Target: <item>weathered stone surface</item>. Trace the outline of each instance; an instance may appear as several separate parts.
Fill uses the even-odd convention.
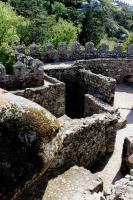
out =
[[[18,54],[17,58],[18,60],[13,66],[13,71],[10,75],[6,74],[6,71],[4,66],[2,65],[0,65],[0,87],[5,89],[10,90],[22,89],[27,87],[31,87],[40,86],[44,84],[44,74],[43,67],[42,69],[43,64],[40,60],[36,59],[33,59],[32,57],[24,55],[25,54]]]
[[[16,49],[17,52],[20,53],[25,54],[25,47],[23,45],[19,45]]]
[[[81,45],[77,42],[73,44],[71,49],[63,42],[60,44],[58,44],[58,50],[55,50],[53,45],[49,43],[46,44],[44,49],[38,48],[40,47],[36,44],[32,44],[30,48],[30,52],[25,52],[25,50],[23,46],[20,46],[15,50],[19,53],[25,53],[36,58],[40,59],[44,62],[47,63],[47,62],[51,62],[76,60],[79,59],[77,60],[92,58],[133,58],[133,44],[129,45],[128,50],[127,52],[123,51],[120,44],[116,44],[113,50],[109,52],[109,48],[107,44],[105,43],[100,45],[99,49],[97,50],[92,42],[87,42],[84,47],[85,48],[80,49],[80,47]],[[66,52],[66,49],[70,49],[68,50]],[[63,50],[62,52],[60,51]]]
[[[115,126],[117,121],[116,116],[112,116],[109,114],[104,114],[93,115],[92,117],[88,117],[84,119],[66,120],[64,125],[62,125],[62,128],[60,132],[51,143],[45,146],[45,152],[47,152],[47,157],[52,156],[50,155],[55,154],[51,167],[53,169],[62,167],[66,166],[69,167],[76,164],[80,166],[90,167],[94,165],[99,158],[107,153],[109,153],[113,152],[114,148],[116,134],[116,130]]]
[[[129,163],[129,158],[133,153],[133,138],[131,135],[130,137],[126,137],[124,141],[123,149],[122,158],[122,167],[121,165],[122,170],[126,173],[129,173],[130,169],[132,169],[133,167],[133,165],[130,161]]]
[[[85,58],[90,58],[96,56],[96,50],[94,46],[94,43],[90,42],[88,42],[87,44],[86,42],[85,49]]]
[[[124,128],[127,124],[127,119],[120,116],[119,118],[118,116],[118,121],[116,125],[117,128],[120,129]]]
[[[133,57],[133,44],[131,44],[130,46],[129,44],[128,51],[128,55],[129,57]]]
[[[98,50],[98,57],[104,58],[105,56],[105,58],[109,56],[109,46],[106,44],[101,44]]]
[[[44,71],[50,76],[54,77],[63,82],[66,84],[66,114],[73,118],[77,118],[82,117],[84,116],[84,112],[86,112],[84,106],[84,98],[85,94],[91,94],[96,97],[112,105],[113,104],[115,88],[116,81],[114,79],[106,77],[101,75],[95,74],[88,70],[80,69],[80,65],[75,64],[75,65],[67,67],[62,67],[64,66],[57,68],[56,66],[55,68],[51,66],[51,68],[49,67],[44,67]]]
[[[34,57],[40,56],[39,55],[39,45],[33,44],[30,46],[30,55]]]
[[[21,97],[16,96],[3,90],[0,90],[0,191],[2,188],[6,188],[5,192],[9,192],[11,188],[15,189],[25,184],[26,181],[32,180],[33,176],[34,176],[38,173],[42,173],[42,172],[48,164],[46,160],[43,156],[44,152],[44,146],[52,140],[56,135],[60,127],[59,123],[53,115],[48,112],[48,111],[37,104],[25,99]]]
[[[116,44],[114,47],[113,53],[115,58],[116,57],[117,58],[122,56],[122,48],[121,44]]]
[[[102,197],[102,194],[100,193],[103,189],[103,185],[102,180],[95,175],[92,174],[87,170],[81,167],[79,167],[75,166],[71,168],[63,174],[58,176],[58,177],[50,181],[49,182],[44,195],[43,200],[88,200],[100,200],[100,197]]]
[[[55,115],[56,117],[60,117],[65,114],[65,84],[61,82],[56,79],[50,77],[45,74],[44,77],[44,85],[39,87],[34,87],[23,89],[25,90],[20,90],[12,91],[12,93],[17,95],[22,96],[28,99],[37,103],[45,108]]]
[[[113,187],[111,197],[110,195],[109,200],[132,200],[133,198],[133,176],[127,175],[126,177],[116,182],[114,186]]]
[[[59,56],[59,60],[63,61],[68,59],[67,56],[68,56],[68,52],[66,43],[63,43],[63,42],[59,44],[58,49]]]
[[[96,98],[93,96],[89,94],[87,94],[85,95],[84,106],[84,115],[85,117],[90,116],[97,113],[97,114],[99,113],[108,112],[112,114],[117,114],[118,111],[108,104],[104,103],[103,101],[98,98]]]
[[[91,70],[92,72],[97,74],[101,74],[105,76],[111,77],[116,79],[117,82],[123,82],[123,80],[128,76],[126,75],[132,74],[133,66],[133,59],[123,58],[101,58],[97,59],[94,59],[78,61],[78,62],[74,64],[77,66],[81,66],[87,70]]]
[[[80,71],[79,69],[78,79],[81,91],[82,91],[86,94],[88,94],[88,93],[100,98],[101,99],[111,105],[113,105],[114,99],[114,95],[116,82],[115,79],[110,78],[102,75],[100,74],[95,74],[89,70],[81,69]]]

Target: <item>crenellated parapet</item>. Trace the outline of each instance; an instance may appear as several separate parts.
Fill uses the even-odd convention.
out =
[[[17,59],[18,60],[13,66],[13,70],[11,74],[7,74],[6,72],[6,68],[1,64],[0,65],[0,87],[10,90],[18,89],[22,89],[28,87],[40,86],[44,84],[44,73],[42,68],[40,67],[44,64],[39,60],[37,59],[33,59],[32,57],[24,55],[25,54],[18,54]]]
[[[45,47],[44,48],[40,48],[39,45],[33,44],[30,46],[30,50],[27,52],[24,47],[21,46],[16,48],[19,53],[23,53],[29,56],[39,59],[45,63],[52,62],[66,61],[77,60],[95,58],[133,58],[133,44],[129,45],[128,49],[127,51],[123,51],[121,44],[116,44],[113,50],[111,51],[109,50],[109,46],[106,44],[102,44],[98,47],[100,48],[96,48],[92,42],[90,42],[86,43],[85,47],[81,46],[79,42],[75,42],[70,49],[65,42],[61,42],[63,43],[59,43],[58,47],[56,50],[53,45],[49,43],[45,45]]]

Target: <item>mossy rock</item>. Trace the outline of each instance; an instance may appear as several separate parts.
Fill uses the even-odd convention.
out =
[[[59,130],[60,124],[58,120],[48,111],[37,104],[30,101],[22,97],[16,96],[3,90],[0,90],[0,191],[1,193],[1,188],[5,188],[6,192],[20,187],[24,185],[24,184],[35,176],[36,173],[40,173],[48,164],[45,159],[44,155],[44,149],[45,145],[51,141],[55,137]]]

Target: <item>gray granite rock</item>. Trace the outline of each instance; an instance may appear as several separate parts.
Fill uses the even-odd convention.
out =
[[[43,108],[37,104],[30,101],[22,97],[16,96],[4,90],[0,90],[0,187],[1,190],[4,186],[8,192],[15,189],[25,185],[26,182],[30,180],[32,182],[32,178],[36,176],[36,174],[41,173],[46,168],[48,164],[43,154],[44,150],[44,146],[52,140],[56,135],[60,127],[59,123],[53,115]]]

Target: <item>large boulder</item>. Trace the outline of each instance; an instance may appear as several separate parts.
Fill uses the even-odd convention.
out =
[[[51,141],[56,135],[60,126],[59,123],[53,115],[43,108],[37,104],[30,101],[22,97],[16,96],[4,90],[0,90],[0,199],[5,199],[5,194],[7,195],[9,191],[24,186],[27,181],[35,179],[37,173],[39,174],[43,172],[48,165],[48,160],[46,161],[44,154],[44,149],[45,145]]]

